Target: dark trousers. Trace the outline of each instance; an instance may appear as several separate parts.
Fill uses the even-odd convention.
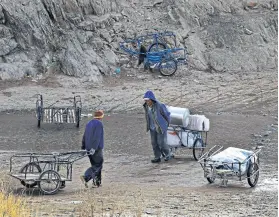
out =
[[[163,134],[161,134],[157,133],[156,130],[150,130],[151,140],[153,150],[155,158],[155,159],[159,159],[163,153],[166,157],[170,155],[170,149],[168,145],[166,143],[166,137],[167,135],[165,131]]]
[[[91,167],[86,170],[84,176],[86,182],[90,181],[90,180],[95,178],[97,175],[101,180],[101,172],[103,164],[103,149],[97,149],[93,155],[90,155],[88,156],[91,164]]]

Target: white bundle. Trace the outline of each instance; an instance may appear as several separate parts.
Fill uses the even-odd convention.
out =
[[[205,115],[189,115],[188,118],[189,119],[188,122],[187,129],[191,130],[200,131],[209,131],[209,128],[210,124],[209,119],[204,116]]]
[[[168,145],[172,147],[178,147],[182,146],[189,147],[193,147],[193,145],[195,141],[195,136],[193,133],[185,131],[179,130],[175,130],[171,128],[169,128],[167,132],[167,145]]]
[[[215,161],[215,166],[226,166],[222,169],[229,169],[228,166],[236,172],[240,171],[239,170],[239,164],[237,163],[241,163],[240,167],[241,169],[241,174],[244,174],[247,170],[249,165],[249,161],[247,160],[249,157],[249,156],[253,155],[253,151],[250,151],[238,148],[230,147],[228,147],[228,148],[219,153],[214,155],[210,157],[210,160]],[[251,162],[255,161],[254,160],[254,158],[250,158]],[[224,165],[223,163],[228,163],[228,165]],[[233,165],[231,164],[232,162],[233,164]]]

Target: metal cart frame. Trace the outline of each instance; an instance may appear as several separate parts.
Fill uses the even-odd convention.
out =
[[[41,122],[50,123],[60,123],[58,124],[67,123],[75,123],[77,128],[80,126],[81,114],[82,106],[81,97],[78,95],[73,97],[73,106],[60,107],[54,106],[59,100],[47,107],[44,107],[43,98],[42,94],[38,94],[37,97],[36,104],[36,108],[37,126],[39,127],[41,126]]]
[[[207,143],[207,131],[200,131],[188,130],[187,128],[175,125],[170,125],[169,128],[170,128],[174,131],[179,139],[181,144],[180,145],[175,147],[171,146],[170,147],[172,152],[175,153],[175,152],[178,148],[189,149],[193,149],[193,156],[196,161],[198,161],[203,154],[205,147],[206,149]],[[182,138],[178,135],[180,131],[194,134],[194,140],[193,147],[188,147],[187,145],[183,144]]]
[[[76,161],[94,153],[83,150],[80,151],[60,153],[55,152],[50,154],[36,153],[27,153],[17,154],[13,155],[10,159],[10,176],[20,180],[21,184],[27,188],[32,188],[38,186],[41,191],[45,194],[56,194],[60,189],[65,187],[65,181],[72,181],[73,169],[73,165]],[[25,159],[29,161],[17,171],[18,168],[15,162],[15,159],[19,159],[21,162]],[[94,181],[100,184],[101,180],[101,174],[99,173],[96,177]]]
[[[134,39],[127,39],[120,43],[120,47],[123,51],[132,56],[140,56],[140,55],[144,56],[144,68],[152,71],[153,68],[158,69],[163,76],[169,76],[173,75],[176,71],[179,64],[187,64],[187,53],[186,48],[176,48],[176,35],[172,32],[166,31],[164,32],[157,32],[152,34],[148,34],[140,36]],[[153,39],[153,41],[148,45],[147,52],[145,53],[140,52],[140,47],[144,43],[146,39]],[[164,39],[166,37],[170,37],[174,39],[174,47],[168,46]],[[177,54],[179,51],[183,51],[183,55]],[[166,69],[170,69],[170,71],[165,71]]]
[[[259,163],[260,165],[259,155],[261,148],[260,146],[256,147],[252,154],[247,157],[243,162],[217,162],[210,159],[211,157],[220,152],[223,148],[223,146],[215,145],[208,151],[202,155],[198,162],[199,162],[204,171],[204,176],[208,181],[210,183],[214,183],[215,179],[217,178],[221,179],[221,185],[227,187],[228,180],[236,178],[236,180],[241,181],[244,179],[247,179],[248,183],[251,187],[255,187],[258,181],[259,177]],[[241,171],[241,166],[245,164],[249,163],[246,171]],[[237,171],[234,169],[237,165],[239,169]]]

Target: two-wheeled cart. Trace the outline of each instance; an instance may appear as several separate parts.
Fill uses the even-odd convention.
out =
[[[222,146],[214,145],[208,152],[204,153],[201,157],[198,162],[199,162],[204,171],[204,176],[209,183],[213,183],[217,177],[218,178],[221,179],[221,185],[226,187],[229,179],[235,179],[241,181],[244,179],[247,179],[249,185],[252,187],[256,186],[259,178],[259,154],[261,150],[261,147],[257,147],[252,151],[238,148],[230,147],[224,150]]]
[[[163,32],[156,32],[152,34],[148,34],[137,37],[133,39],[127,39],[120,43],[120,48],[124,51],[131,56],[138,56],[140,60],[143,57],[144,67],[145,69],[149,69],[151,71],[156,68],[163,76],[172,76],[177,71],[178,65],[187,64],[187,53],[186,48],[176,48],[176,37],[174,33],[169,31],[165,31]],[[167,42],[166,38],[174,38],[174,45],[170,46]],[[146,45],[146,41],[148,42]],[[147,46],[147,48],[144,47]]]
[[[38,93],[36,103],[36,108],[37,126],[39,127],[41,126],[41,122],[48,123],[56,123],[60,124],[65,123],[72,123],[76,125],[76,127],[80,127],[81,114],[82,106],[81,97],[79,96],[74,96],[73,99],[73,105],[67,106],[55,106],[55,104],[60,101],[59,100],[49,106],[45,107],[44,108],[43,97],[40,93],[39,95]]]
[[[48,154],[49,153],[22,153],[13,155],[10,159],[10,171],[9,175],[19,180],[24,187],[29,188],[33,188],[37,186],[41,191],[42,193],[50,195],[51,194],[56,194],[60,189],[65,187],[65,181],[72,181],[73,167],[74,162],[83,158],[89,155],[93,155],[93,152],[89,152],[85,150],[78,151],[61,153],[56,152]],[[99,172],[95,178],[94,182],[100,185],[101,183],[101,173]]]

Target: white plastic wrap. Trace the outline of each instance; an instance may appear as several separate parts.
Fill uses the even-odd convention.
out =
[[[188,122],[187,129],[191,130],[200,131],[209,131],[210,125],[209,119],[207,118],[203,115],[189,115],[188,118]]]
[[[254,157],[250,158],[250,161],[246,160],[250,157],[249,156],[253,155],[253,151],[250,151],[242,149],[231,147],[230,147],[218,153],[213,156],[210,157],[210,160],[215,161],[214,164],[217,168],[218,165],[220,169],[231,169],[235,172],[239,172],[239,161],[241,164],[241,168],[240,166],[241,171],[241,175],[242,175],[247,171],[249,164],[249,162],[253,162],[254,161]],[[228,165],[223,164],[224,162],[226,163],[230,163]],[[234,163],[233,166],[231,163]]]
[[[167,144],[172,147],[181,147],[182,145],[186,147],[193,147],[195,140],[196,139],[194,134],[190,132],[181,130],[174,131],[173,129],[169,128],[167,132]]]
[[[170,113],[170,124],[175,125],[186,127],[187,127],[188,123],[188,117],[190,114],[190,113],[189,109],[185,108],[174,107],[172,106],[167,106],[167,108]]]

